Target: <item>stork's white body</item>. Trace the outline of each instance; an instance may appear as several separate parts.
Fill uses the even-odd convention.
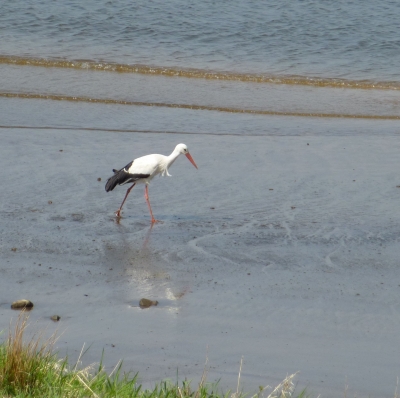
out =
[[[148,184],[155,176],[161,174],[161,176],[170,176],[168,169],[170,167],[180,154],[180,152],[174,151],[170,156],[166,156],[159,154],[154,154],[148,155],[138,158],[134,160],[131,166],[128,170],[129,174],[149,174],[149,177],[138,180],[137,184],[138,183],[144,183]]]
[[[170,176],[168,169],[174,162],[180,154],[184,154],[197,169],[197,167],[185,144],[178,144],[175,148],[171,155],[167,156],[156,154],[147,155],[136,159],[129,163],[123,168],[119,170],[114,170],[114,175],[108,179],[105,188],[107,192],[113,190],[118,185],[133,183],[133,184],[127,191],[124,199],[120,207],[115,214],[119,217],[123,205],[130,191],[136,184],[141,183],[146,184],[145,191],[145,196],[150,212],[152,223],[156,222],[153,215],[148,196],[148,185],[153,178],[157,175]]]

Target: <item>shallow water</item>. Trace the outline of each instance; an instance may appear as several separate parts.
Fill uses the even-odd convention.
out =
[[[347,395],[393,397],[399,370],[398,338],[400,281],[398,276],[399,240],[398,174],[399,154],[400,80],[398,72],[397,3],[388,1],[358,4],[337,2],[333,5],[317,2],[212,3],[162,2],[23,2],[0,4],[0,21],[3,37],[0,53],[0,166],[2,170],[0,197],[0,326],[6,331],[10,318],[18,315],[9,308],[13,300],[25,298],[33,300],[32,326],[62,333],[56,348],[76,361],[84,343],[91,346],[82,359],[85,365],[99,360],[104,348],[107,370],[123,358],[124,369],[139,373],[141,382],[150,387],[164,377],[199,380],[208,355],[209,381],[221,380],[221,388],[236,388],[240,360],[244,356],[242,379],[244,391],[256,391],[258,386],[277,383],[288,374],[299,370],[298,385],[324,397]],[[169,154],[178,142],[186,143],[199,167],[198,171],[182,157],[170,170],[173,177],[153,180],[149,195],[156,218],[164,221],[151,228],[142,186],[133,188],[118,224],[113,214],[123,199],[124,187],[107,194],[103,187],[113,168],[120,168],[136,157],[151,153]],[[159,301],[159,306],[143,310],[137,305],[142,296]],[[62,317],[58,325],[48,320],[55,313]]]
[[[151,76],[140,74],[125,74],[57,68],[52,69],[37,67],[1,65],[0,70],[1,97],[6,98],[47,99],[72,102],[84,102],[112,104],[123,104],[130,108],[125,112],[136,106],[145,106],[169,109],[188,109],[200,111],[208,110],[229,113],[247,113],[253,115],[290,115],[306,117],[328,117],[382,119],[391,119],[398,120],[400,116],[400,91],[380,89],[353,89],[265,83],[210,80],[161,76]],[[252,130],[247,128],[242,131],[244,135]],[[206,124],[201,130],[208,129]]]
[[[400,161],[396,122],[310,118],[308,124],[295,117],[252,117],[254,131],[265,134],[248,136],[234,133],[249,123],[249,115],[211,112],[193,115],[193,111],[150,109],[154,119],[148,119],[149,107],[134,107],[135,113],[123,117],[126,107],[33,100],[1,99],[8,110],[5,123],[31,124],[32,128],[2,128],[1,167],[12,171],[13,178],[6,177],[7,189],[1,191],[1,241],[2,265],[0,317],[4,326],[14,314],[9,308],[10,301],[25,297],[35,302],[30,321],[51,331],[57,328],[63,333],[57,348],[75,361],[84,343],[92,346],[84,357],[84,363],[98,361],[103,347],[108,368],[123,357],[126,369],[140,372],[140,380],[148,386],[164,377],[175,378],[177,367],[181,378],[199,379],[207,354],[210,382],[220,378],[223,389],[235,387],[240,359],[244,356],[243,389],[277,382],[289,372],[300,371],[299,385],[328,397],[344,391],[346,380],[351,394],[393,396],[397,374],[399,305],[398,255],[399,217],[396,165]],[[149,190],[155,217],[164,221],[151,228],[141,185],[134,188],[124,208],[122,222],[116,223],[113,214],[123,197],[125,188],[106,193],[103,186],[113,167],[121,167],[131,158],[156,149],[167,154],[177,142],[186,142],[200,169],[196,170],[182,157],[170,170],[173,177],[153,180]],[[96,130],[96,123],[111,130],[128,125],[131,120],[148,124],[155,132],[115,132]],[[69,130],[41,129],[42,118],[50,122],[70,123]],[[178,124],[174,135],[157,131],[159,120]],[[159,300],[159,305],[143,311],[137,304],[142,297]],[[77,119],[85,127],[100,109],[91,130],[74,129]],[[203,124],[206,115],[211,134],[196,132],[195,126]],[[48,317],[55,314],[62,316],[59,324],[50,323]]]

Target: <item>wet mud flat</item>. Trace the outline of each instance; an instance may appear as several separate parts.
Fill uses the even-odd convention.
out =
[[[31,324],[62,332],[57,345],[61,355],[68,354],[72,361],[78,357],[84,343],[90,346],[83,359],[86,364],[98,361],[104,347],[106,367],[112,368],[121,358],[125,369],[139,372],[141,382],[148,385],[168,376],[199,380],[208,355],[210,382],[221,378],[221,388],[235,388],[241,356],[244,360],[242,378],[244,391],[285,378],[286,374],[299,371],[299,386],[308,386],[309,392],[329,397],[345,391],[358,396],[393,396],[399,369],[400,279],[398,269],[400,224],[398,167],[400,160],[398,137],[393,133],[346,135],[319,135],[311,123],[307,134],[292,136],[279,135],[253,136],[132,134],[102,131],[1,129],[0,164],[3,171],[0,210],[0,326],[6,331],[11,318],[18,315],[9,308],[12,301],[23,298],[32,300]],[[117,223],[113,214],[124,196],[125,186],[107,194],[103,186],[113,167],[121,167],[134,157],[155,151],[168,154],[179,141],[187,144],[200,169],[189,168],[186,159],[179,158],[170,171],[174,177],[155,179],[150,187],[150,198],[156,218],[164,221],[151,228],[142,186],[135,187],[124,207],[122,219]],[[143,309],[138,304],[143,297],[158,301],[158,305]],[[54,313],[62,317],[56,324],[49,319]],[[281,122],[269,118],[275,129]],[[336,129],[334,121],[323,130]]]

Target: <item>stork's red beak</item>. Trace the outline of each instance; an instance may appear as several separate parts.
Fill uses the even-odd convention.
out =
[[[197,170],[198,168],[195,162],[192,157],[188,152],[187,154],[184,155],[188,158],[188,159],[194,166],[194,168],[195,166]]]

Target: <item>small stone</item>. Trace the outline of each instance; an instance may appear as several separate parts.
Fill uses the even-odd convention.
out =
[[[30,309],[34,306],[32,302],[28,300],[24,299],[20,300],[18,300],[12,303],[11,306],[12,309]]]
[[[148,308],[152,306],[156,306],[158,305],[158,301],[154,301],[149,299],[143,298],[142,298],[139,303],[139,306],[142,308]]]
[[[16,252],[17,250],[17,248],[15,247],[10,249],[12,250],[10,251]]]
[[[48,204],[52,204],[53,203],[50,199],[48,202]]]
[[[61,318],[61,317],[57,315],[54,315],[49,318],[55,322],[59,321]]]
[[[100,176],[98,179],[97,177],[97,181],[101,181],[101,180]]]

